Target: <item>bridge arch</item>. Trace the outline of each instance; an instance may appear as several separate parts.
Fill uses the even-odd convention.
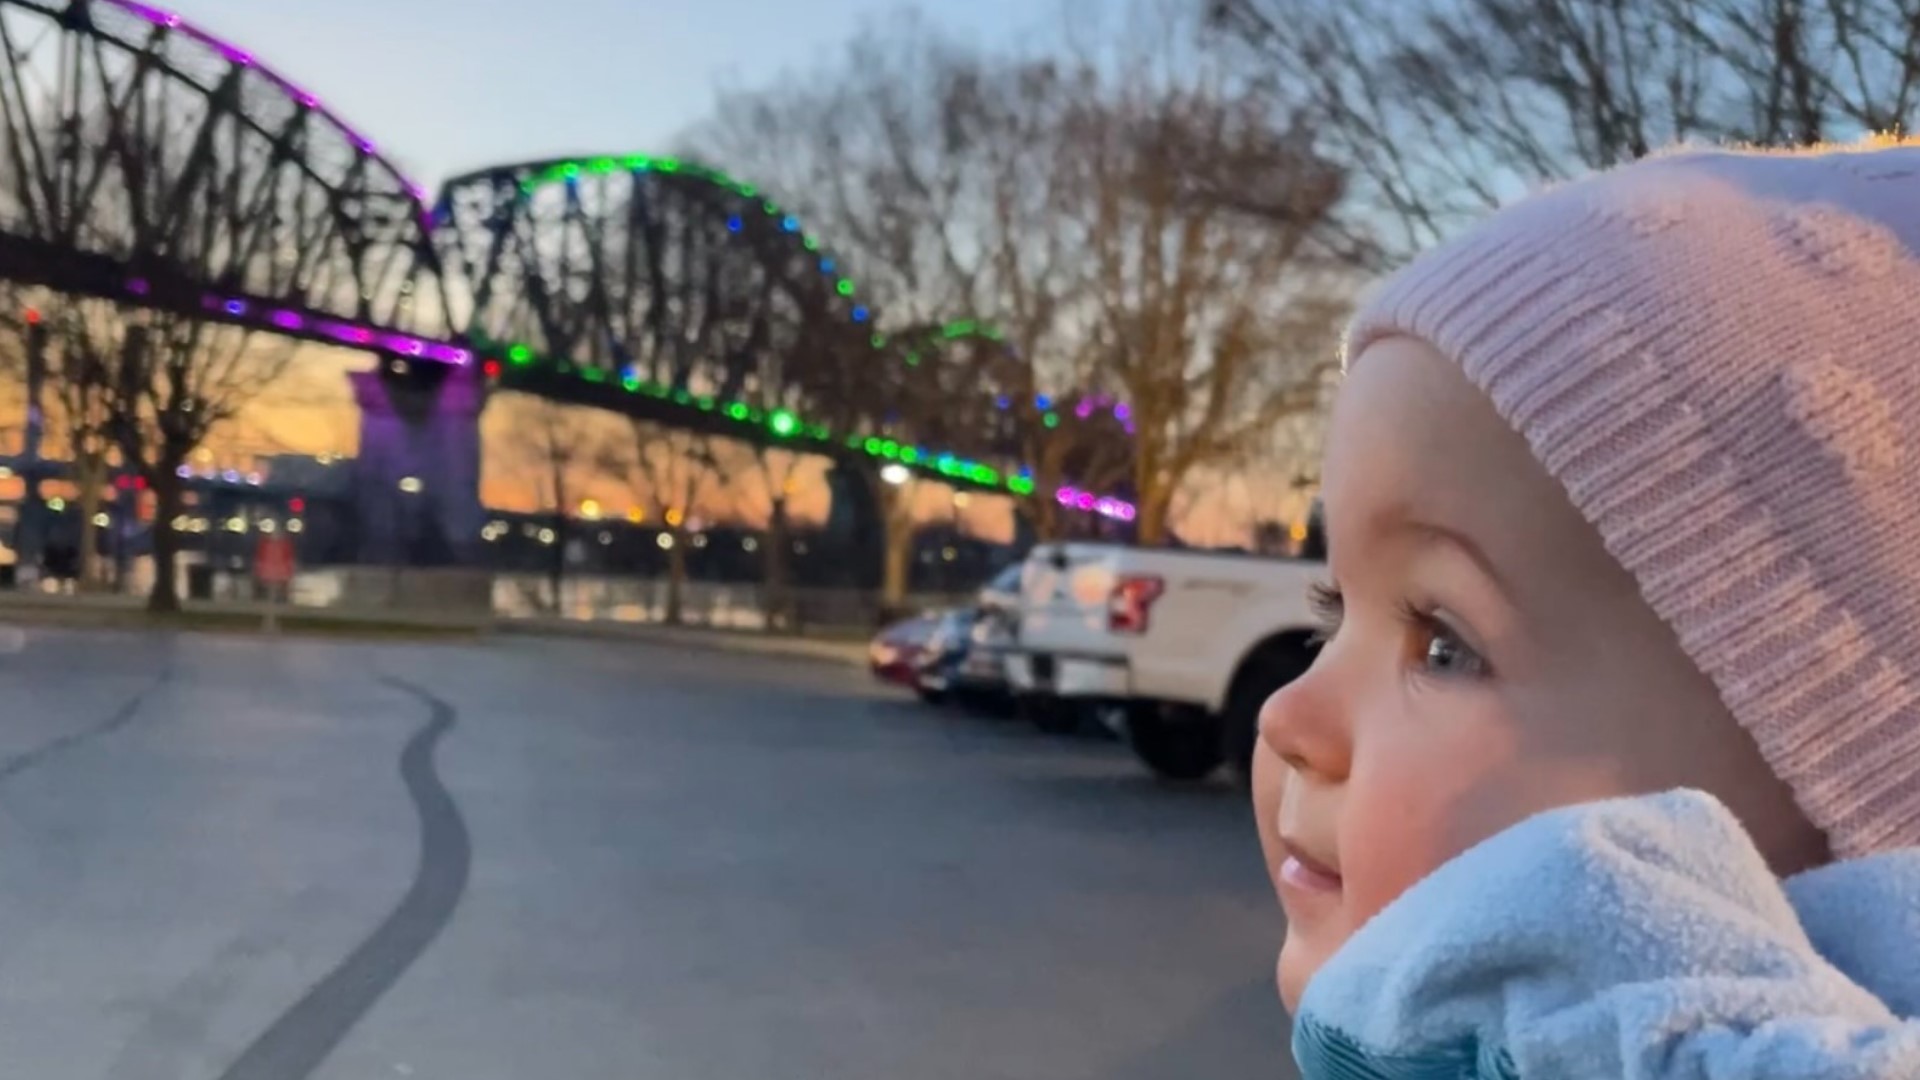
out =
[[[167,10],[128,0],[0,0],[0,44],[8,59],[0,100],[0,276],[65,292],[187,313],[298,337],[456,363],[470,358],[450,335],[423,187],[404,176],[373,142],[309,92],[247,52]]]

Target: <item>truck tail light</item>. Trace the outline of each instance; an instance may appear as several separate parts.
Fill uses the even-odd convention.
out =
[[[1128,575],[1120,578],[1115,584],[1109,600],[1109,630],[1114,633],[1143,634],[1148,630],[1151,605],[1166,591],[1162,577],[1150,575]]]

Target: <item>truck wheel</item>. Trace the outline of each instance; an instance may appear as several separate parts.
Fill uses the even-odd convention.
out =
[[[1250,785],[1253,758],[1258,738],[1259,713],[1268,699],[1281,688],[1306,672],[1314,660],[1315,649],[1303,642],[1298,644],[1284,643],[1267,646],[1248,659],[1237,676],[1222,716],[1223,755],[1235,782],[1243,787]]]
[[[1223,754],[1220,719],[1197,710],[1172,710],[1147,706],[1130,708],[1127,720],[1128,740],[1137,757],[1159,776],[1176,781],[1197,781],[1209,776],[1222,762]]]

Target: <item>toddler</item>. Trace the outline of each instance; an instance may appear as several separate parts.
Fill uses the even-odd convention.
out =
[[[1328,637],[1312,671],[1271,698],[1262,714],[1255,797],[1264,850],[1288,920],[1277,980],[1295,1019],[1294,1053],[1307,1080],[1450,1078],[1920,1079],[1920,412],[1920,145],[1800,152],[1690,152],[1658,157],[1552,190],[1510,208],[1392,277],[1354,319],[1323,472],[1330,580],[1320,598]]]

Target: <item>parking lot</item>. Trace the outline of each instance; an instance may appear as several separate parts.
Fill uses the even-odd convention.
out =
[[[1286,1026],[1269,981],[1279,928],[1243,799],[1224,784],[1182,788],[1153,781],[1113,742],[1042,736],[1029,725],[925,707],[848,666],[626,644],[525,640],[437,646],[36,630],[0,666],[0,941],[0,1055],[11,1075],[80,1080],[423,1077],[1138,1078],[1287,1074]]]

